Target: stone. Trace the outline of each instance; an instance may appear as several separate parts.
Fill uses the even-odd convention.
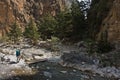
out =
[[[45,71],[43,72],[44,76],[51,78],[52,78],[52,73]]]
[[[62,73],[66,74],[68,72],[66,71],[59,71]]]
[[[64,61],[62,62],[75,63],[80,64],[81,63],[86,64],[84,63],[89,64],[93,64],[93,62],[91,58],[84,54],[82,54],[79,52],[71,52],[69,53],[63,53],[63,56],[62,54],[61,59]]]
[[[51,68],[49,67],[45,67],[49,70]]]
[[[41,59],[41,56],[34,56],[35,59]]]
[[[73,71],[74,72],[76,72],[75,68]]]
[[[89,76],[85,75],[81,75],[81,77],[85,79],[89,79]]]

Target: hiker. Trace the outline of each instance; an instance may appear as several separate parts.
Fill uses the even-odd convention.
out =
[[[17,49],[16,52],[17,62],[21,61],[20,60],[20,56],[21,58],[20,53],[20,49]]]
[[[3,55],[1,58],[2,65],[4,63],[2,62],[6,60],[5,59]]]

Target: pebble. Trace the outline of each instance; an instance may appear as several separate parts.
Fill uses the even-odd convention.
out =
[[[49,70],[51,68],[49,67],[45,67]]]
[[[60,72],[65,74],[66,73],[68,72],[66,71],[60,71]]]
[[[76,70],[73,70],[73,72],[76,72]]]
[[[52,78],[52,73],[45,71],[43,72],[44,76],[51,78]]]

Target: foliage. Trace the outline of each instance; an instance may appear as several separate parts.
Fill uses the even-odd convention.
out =
[[[56,22],[55,18],[48,14],[46,15],[42,18],[41,19],[39,25],[39,31],[41,35],[42,38],[45,39],[51,38],[52,34],[53,36],[56,30],[55,29],[57,25],[57,20]]]
[[[9,39],[8,36],[2,36],[4,37],[0,37],[0,43],[7,42],[8,42]]]
[[[120,67],[120,63],[119,65],[120,59],[120,50],[118,49],[119,50],[115,50],[106,54],[103,55],[105,56],[101,56],[101,66],[113,66],[113,65],[117,67]]]
[[[92,40],[88,40],[86,41],[87,47],[88,50],[87,50],[90,56],[91,55],[92,55],[96,53],[98,49],[97,42]]]
[[[52,36],[51,39],[51,43],[50,41],[51,46],[50,50],[53,51],[59,51],[60,49],[59,50],[59,45],[60,41],[58,37],[56,37]]]
[[[60,12],[56,17],[56,19],[58,23],[56,28],[57,32],[56,30],[56,35],[54,36],[60,37],[58,38],[62,39],[66,38],[71,37],[73,29],[71,28],[73,28],[72,23],[72,16],[70,12],[68,11],[62,11],[64,12]]]
[[[16,23],[12,24],[10,30],[8,34],[9,39],[13,41],[14,43],[18,42],[20,37],[22,36],[22,32],[21,29],[17,23],[15,22]]]
[[[114,44],[113,46],[110,42],[100,41],[98,43],[98,52],[101,53],[106,53],[112,51],[114,48]]]
[[[71,39],[72,37],[72,41],[74,39],[83,39],[85,37],[87,29],[86,31],[86,25],[84,13],[82,10],[84,9],[82,9],[83,7],[83,3],[80,3],[76,0],[74,1],[76,2],[73,2],[70,9],[63,11],[60,12],[54,17],[49,14],[46,15],[42,18],[40,18],[40,22],[38,23],[39,27],[39,31],[41,35],[41,36],[44,40],[46,39],[50,39],[52,35],[53,36],[58,37],[58,38],[63,39],[69,39],[67,38]]]
[[[73,37],[74,35],[77,39],[81,39],[82,40],[86,34],[86,23],[84,13],[82,10],[83,7],[84,9],[84,7],[83,3],[80,3],[76,0],[76,1],[72,3],[71,8],[72,21],[73,29],[73,33],[72,31]]]
[[[51,40],[53,43],[57,43],[59,40],[59,38],[53,36],[52,35]]]
[[[81,40],[84,38],[85,38],[86,34],[86,30],[87,32],[86,27],[87,26],[86,23],[84,13],[83,8],[82,10],[83,6],[83,2],[82,4],[80,3],[76,0],[74,2],[73,0],[70,10],[66,10],[62,12],[59,13],[56,17],[56,19],[58,23],[56,30],[57,30],[56,33],[58,35],[55,35],[61,39],[68,39],[66,38],[74,40],[78,39]]]
[[[27,38],[29,38],[33,44],[36,44],[40,36],[38,33],[38,30],[35,22],[31,19],[27,26],[25,28],[24,36]]]

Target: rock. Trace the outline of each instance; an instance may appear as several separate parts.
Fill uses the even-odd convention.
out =
[[[3,64],[3,61],[5,61],[4,55],[2,58],[1,56],[1,61]]]
[[[62,73],[66,74],[68,72],[66,71],[59,71]]]
[[[74,72],[76,72],[75,68],[73,71]]]
[[[84,63],[86,62],[81,62],[82,65],[86,64]]]
[[[36,66],[37,69],[39,69],[39,66]]]
[[[31,48],[31,45],[27,44],[24,44],[22,48],[24,49]]]
[[[84,63],[89,64],[93,64],[93,62],[91,58],[84,54],[79,53],[74,51],[74,52],[67,53],[63,53],[63,56],[62,54],[61,59],[64,61],[62,62],[72,63],[76,64],[75,63],[79,64],[83,63],[84,65]]]
[[[34,59],[41,59],[41,56],[34,56]]]
[[[89,79],[89,76],[85,75],[81,75],[81,77],[85,79]]]
[[[51,78],[52,78],[52,73],[45,71],[43,72],[44,76]]]
[[[18,77],[16,77],[15,80],[20,80],[20,78]]]
[[[95,65],[98,65],[100,61],[98,59],[94,59],[93,62]]]
[[[51,68],[49,67],[45,67],[49,70]]]

